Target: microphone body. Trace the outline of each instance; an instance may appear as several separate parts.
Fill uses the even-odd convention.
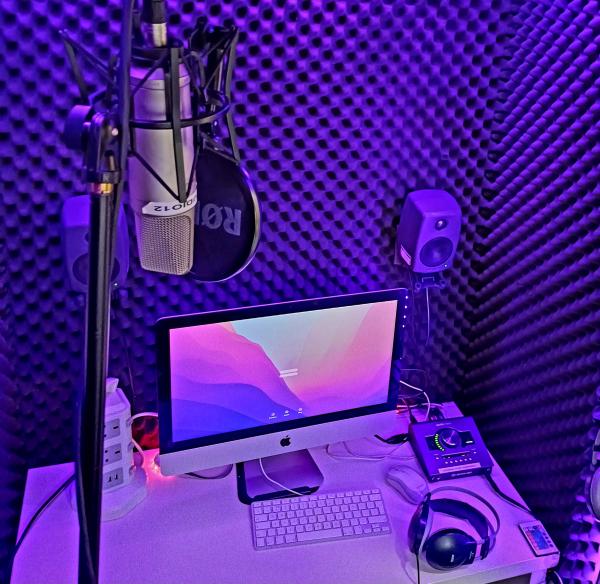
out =
[[[185,187],[191,192],[185,203],[180,203],[141,162],[137,157],[131,157],[129,165],[129,190],[130,204],[134,212],[138,251],[143,269],[169,274],[182,275],[189,272],[193,264],[195,207],[197,199],[195,176],[190,177],[193,183],[189,189],[190,174],[192,169],[195,149],[193,127],[181,128],[182,145],[185,174]],[[132,138],[137,152],[173,192],[177,193],[173,132],[168,129],[131,128]],[[167,121],[164,73],[160,66],[144,83],[133,97],[136,120]],[[180,114],[181,119],[192,117],[190,77],[184,64],[179,66]],[[146,75],[149,69],[136,64],[131,67],[132,87],[136,86]]]

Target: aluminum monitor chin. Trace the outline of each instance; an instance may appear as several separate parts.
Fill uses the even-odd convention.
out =
[[[162,474],[180,474],[326,444],[386,431],[392,420],[397,401],[399,365],[406,314],[407,294],[405,288],[165,318],[157,322],[160,454]]]

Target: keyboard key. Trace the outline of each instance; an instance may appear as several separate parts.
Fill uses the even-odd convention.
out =
[[[351,535],[355,532],[354,531],[352,527],[344,527],[342,530],[343,534],[346,535]]]
[[[255,529],[260,530],[266,530],[270,528],[271,526],[269,522],[262,522],[260,523],[256,523],[255,525]]]
[[[285,536],[285,542],[288,543],[292,543],[296,542],[296,537],[298,537],[294,534],[289,534]]]
[[[387,517],[382,515],[383,516],[372,516],[368,518],[369,523],[372,524],[383,523],[387,523]]]
[[[340,537],[342,536],[342,529],[332,529],[330,530],[323,530],[315,532],[309,533],[306,532],[297,534],[297,540],[300,542],[313,541],[325,539],[330,539]]]
[[[257,538],[256,543],[257,547],[264,547],[266,544],[265,539],[263,538]]]

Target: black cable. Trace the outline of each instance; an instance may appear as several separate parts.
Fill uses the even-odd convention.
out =
[[[233,465],[226,465],[228,466],[227,470],[213,477],[204,476],[199,474],[195,472],[184,473],[188,476],[199,479],[206,480],[210,480],[221,479],[226,477],[230,474],[233,469]]]
[[[510,504],[528,513],[533,516],[532,511],[527,507],[504,493],[499,487],[492,477],[490,472],[484,473],[484,475],[491,487],[494,492],[503,499]]]
[[[40,517],[54,501],[68,486],[75,478],[75,473],[66,479],[42,504],[33,515],[23,530],[20,537],[18,539],[13,550],[10,561],[10,567],[11,569],[18,551],[29,532]]]
[[[417,584],[421,584],[420,570],[419,553],[417,552],[415,556],[416,557],[417,577]]]
[[[399,444],[403,444],[408,441],[408,434],[404,433],[394,435],[387,438],[383,438],[383,437],[377,434],[374,435],[375,438],[387,444],[395,445]]]

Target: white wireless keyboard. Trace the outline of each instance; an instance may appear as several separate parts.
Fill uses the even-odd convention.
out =
[[[260,550],[323,541],[389,534],[390,530],[389,520],[384,506],[380,489],[371,489],[312,495],[255,502],[251,504],[251,514],[255,549]]]

